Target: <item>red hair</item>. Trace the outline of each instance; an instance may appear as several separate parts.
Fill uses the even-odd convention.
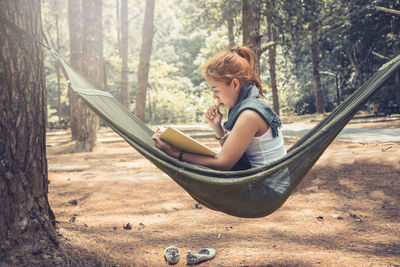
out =
[[[254,54],[249,48],[236,46],[229,51],[220,52],[208,59],[203,68],[203,76],[208,80],[212,80],[227,83],[225,84],[230,84],[234,78],[238,79],[241,87],[243,87],[247,82],[257,87],[261,95],[263,95],[260,76],[256,64],[257,59]]]

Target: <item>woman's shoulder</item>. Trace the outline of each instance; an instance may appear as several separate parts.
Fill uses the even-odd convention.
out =
[[[240,117],[244,117],[248,119],[256,119],[260,118],[262,119],[261,115],[255,110],[251,108],[246,108],[248,109],[243,110],[239,116]]]
[[[250,108],[242,111],[238,118],[238,120],[242,120],[246,125],[259,125],[261,129],[264,125],[266,125],[268,126],[268,124],[264,119],[260,113]]]
[[[240,113],[239,118],[242,117],[246,118],[250,120],[264,120],[260,113],[255,109],[253,109],[250,107],[246,109],[245,109]]]

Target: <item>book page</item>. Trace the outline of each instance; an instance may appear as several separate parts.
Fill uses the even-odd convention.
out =
[[[170,144],[183,151],[196,154],[212,156],[216,156],[217,153],[186,134],[171,126],[170,126],[160,135],[160,139],[169,143]]]

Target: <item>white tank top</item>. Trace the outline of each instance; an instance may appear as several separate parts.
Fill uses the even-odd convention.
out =
[[[278,129],[278,136],[275,138],[272,137],[272,132],[270,127],[265,134],[259,137],[254,137],[250,144],[246,150],[247,155],[252,168],[258,167],[266,164],[267,163],[278,159],[285,155],[286,155],[286,150],[284,146],[284,140],[283,135],[280,129]]]

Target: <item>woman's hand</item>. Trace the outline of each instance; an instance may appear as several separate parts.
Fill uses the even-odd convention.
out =
[[[205,114],[208,124],[213,130],[218,129],[221,127],[222,115],[220,111],[219,112],[219,107],[214,105],[215,106],[210,107]]]
[[[164,141],[159,138],[162,133],[163,132],[159,129],[161,128],[157,128],[155,132],[152,137],[152,139],[155,143],[155,146],[171,156],[176,157],[179,155],[179,151],[175,149],[168,143]]]

